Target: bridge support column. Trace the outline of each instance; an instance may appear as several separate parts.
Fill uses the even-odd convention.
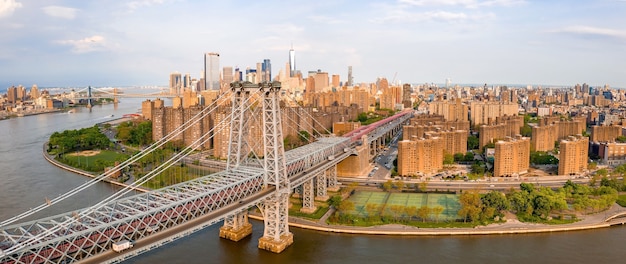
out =
[[[284,150],[281,118],[279,100],[280,83],[276,82],[272,83],[263,83],[258,86],[264,94],[262,107],[263,117],[264,161],[264,166],[266,173],[264,180],[265,187],[271,186],[275,186],[275,192],[267,199],[263,202],[264,228],[264,235],[259,239],[258,248],[276,253],[280,253],[287,247],[293,243],[293,234],[289,232],[288,219],[288,209],[289,197],[291,189],[289,179],[287,176]]]
[[[280,253],[287,247],[293,244],[293,233],[289,232],[288,227],[288,202],[289,192],[279,192],[281,193],[276,193],[269,198],[263,203],[264,227],[264,236],[259,239],[258,244],[258,248],[266,250],[275,253]]]
[[[338,184],[337,177],[337,165],[334,166],[325,171],[327,177],[328,183],[328,190],[331,191],[335,191],[333,192],[339,191],[340,188]]]
[[[252,226],[248,220],[248,216],[247,212],[242,212],[225,218],[224,225],[220,229],[219,233],[219,237],[233,241],[238,241],[251,234],[252,234]]]
[[[326,173],[325,171],[320,173],[315,177],[316,179],[316,191],[315,200],[320,201],[327,201],[329,197],[328,198],[327,191],[327,186]]]
[[[317,208],[316,207],[314,203],[313,183],[313,179],[306,181],[302,186],[303,193],[302,196],[303,200],[303,204],[301,209],[300,211],[304,213],[308,213],[309,214],[315,212]]]

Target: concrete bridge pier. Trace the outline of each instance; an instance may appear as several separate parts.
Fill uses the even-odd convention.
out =
[[[334,166],[325,171],[328,183],[328,187],[327,190],[332,191],[334,192],[339,191],[340,188],[338,184],[337,177],[337,165]]]
[[[224,222],[224,226],[220,227],[219,236],[222,238],[237,242],[247,236],[252,234],[252,226],[248,220],[248,212],[242,212],[236,214],[232,216],[227,217]]]
[[[289,192],[280,191],[270,198],[263,202],[261,209],[264,219],[264,234],[258,241],[258,248],[275,253],[279,253],[292,244],[293,244],[293,233],[289,232],[287,219],[288,215],[288,204]]]
[[[316,191],[315,200],[318,201],[326,201],[330,198],[327,194],[327,186],[326,171],[320,173],[315,177],[316,181]]]
[[[301,212],[309,214],[315,212],[317,208],[316,207],[314,203],[313,181],[313,179],[311,179],[303,183],[302,188],[303,192],[302,193],[303,204],[301,209],[300,210]]]

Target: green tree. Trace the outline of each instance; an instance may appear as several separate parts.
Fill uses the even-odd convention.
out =
[[[472,222],[478,220],[481,212],[482,212],[482,206],[480,196],[477,191],[465,191],[460,195],[459,200],[461,207],[458,212],[459,216],[463,217],[464,221],[465,223],[468,219]]]
[[[445,209],[441,206],[436,206],[432,208],[432,212],[435,216],[436,222],[438,223],[440,216],[444,210]]]
[[[474,153],[470,151],[466,152],[466,153],[463,158],[464,161],[469,162],[474,161]]]
[[[382,186],[384,191],[387,192],[391,191],[391,190],[393,187],[393,182],[391,180],[387,180]]]
[[[378,215],[379,210],[380,210],[378,205],[376,204],[369,204],[369,203],[365,205],[365,209],[368,215],[368,217],[369,221],[373,221]]]
[[[467,149],[470,150],[478,149],[479,145],[479,138],[473,135],[469,135],[467,141]]]
[[[419,183],[419,191],[423,192],[427,192],[428,188],[428,183],[427,181],[423,181]]]
[[[400,192],[402,192],[405,187],[405,183],[404,182],[400,180],[401,181],[396,181],[394,184],[396,188]]]
[[[520,134],[525,137],[531,137],[532,135],[532,128],[527,124],[525,124],[520,130]]]
[[[510,208],[510,203],[506,197],[502,192],[496,191],[491,191],[481,197],[481,201],[484,206],[487,207],[493,207],[497,212],[507,210]]]
[[[464,154],[462,153],[455,153],[453,157],[454,157],[454,162],[464,161]]]
[[[423,206],[417,209],[417,214],[420,219],[422,219],[422,222],[426,222],[429,216],[431,211],[429,207],[427,206]]]
[[[358,118],[357,118],[359,122],[363,123],[363,122],[367,121],[368,117],[367,118],[367,113],[363,112],[358,114]]]
[[[342,200],[341,196],[337,195],[335,195],[330,198],[328,202],[330,206],[332,206],[336,208],[339,207],[340,204]]]
[[[417,207],[415,206],[408,206],[403,209],[405,209],[404,213],[407,215],[409,222],[412,218],[412,217],[417,215]]]
[[[454,164],[454,156],[452,154],[444,153],[443,164],[445,165],[449,165]]]
[[[354,210],[355,206],[353,202],[349,200],[342,200],[337,208],[341,214],[345,214],[349,212],[350,211]]]
[[[400,205],[391,205],[389,208],[393,215],[394,219],[394,221],[397,221],[399,216],[402,215],[403,212],[405,207]]]

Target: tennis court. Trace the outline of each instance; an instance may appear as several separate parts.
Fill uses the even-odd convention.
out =
[[[414,206],[418,208],[425,206],[432,208],[439,206],[445,209],[439,214],[438,219],[442,221],[454,220],[459,218],[457,213],[460,208],[460,204],[458,200],[458,195],[454,194],[424,193],[396,193],[378,192],[358,191],[348,199],[355,204],[355,209],[351,213],[360,217],[367,217],[367,204],[371,204],[376,205],[378,213],[385,212],[382,214],[392,214],[391,208],[406,207]],[[438,216],[431,213],[431,218],[434,219]]]

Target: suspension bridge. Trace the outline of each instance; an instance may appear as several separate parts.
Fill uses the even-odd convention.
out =
[[[288,151],[284,150],[279,98],[281,85],[277,82],[256,84],[235,82],[231,84],[231,89],[175,130],[114,168],[75,188],[23,213],[0,222],[0,263],[67,263],[79,261],[103,261],[100,257],[119,260],[157,247],[189,232],[184,229],[202,228],[222,222],[220,237],[237,241],[251,234],[252,228],[247,217],[248,210],[256,205],[264,218],[263,236],[258,241],[259,248],[278,253],[293,243],[293,236],[288,227],[288,198],[295,188],[300,188],[304,209],[315,210],[314,199],[328,199],[327,190],[338,189],[337,177],[338,167],[344,166],[363,171],[392,134],[397,133],[411,116],[411,111],[406,111],[351,132],[341,137],[331,136],[320,136],[307,145]],[[230,115],[212,128],[210,132],[176,153],[160,165],[125,188],[87,208],[44,218],[22,222],[28,217],[67,199],[112,175],[138,162],[141,158],[162,147],[223,104],[230,100]],[[226,166],[223,171],[153,191],[127,196],[129,192],[185,158],[210,139],[213,133],[228,128],[230,136]],[[249,124],[254,118],[262,118],[262,143],[250,136]],[[135,241],[137,246],[127,252],[113,253],[112,244],[123,240]],[[261,153],[254,153],[256,144],[263,144]],[[260,107],[260,112],[251,110]]]

